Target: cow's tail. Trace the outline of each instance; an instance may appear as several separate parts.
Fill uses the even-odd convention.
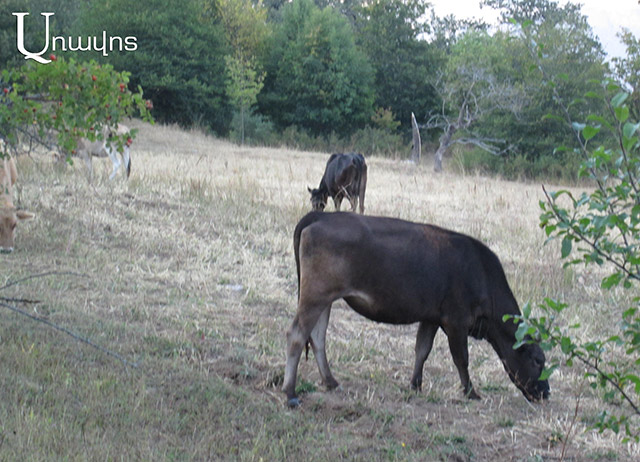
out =
[[[324,215],[322,212],[310,212],[299,221],[294,231],[294,253],[296,265],[298,288],[298,301],[300,297],[300,243],[302,231],[307,227],[315,222]],[[310,344],[310,339],[307,339],[305,346],[305,356],[308,361],[308,356]]]
[[[364,206],[365,201],[365,197],[367,181],[367,166],[364,160],[364,158],[360,153],[359,156],[362,162],[361,171],[361,175],[359,181],[358,188],[358,192],[360,208],[360,213],[364,214],[365,204]]]
[[[300,295],[300,243],[302,231],[307,227],[320,219],[324,214],[320,212],[310,212],[301,219],[298,223],[294,231],[294,254],[295,258],[297,275],[298,287],[298,300]]]
[[[127,178],[129,178],[131,169],[131,158],[129,154],[129,156],[127,166],[126,165],[126,170]]]

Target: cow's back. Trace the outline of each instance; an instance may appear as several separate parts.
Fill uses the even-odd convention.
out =
[[[319,278],[338,272],[345,300],[359,313],[377,321],[392,323],[411,323],[427,320],[438,323],[451,316],[494,316],[494,301],[508,305],[506,312],[514,312],[514,301],[498,259],[484,244],[468,236],[431,225],[419,224],[391,218],[365,216],[346,213],[323,214],[311,212],[301,220],[296,230],[295,246],[298,277]],[[360,300],[356,297],[349,298],[350,293],[367,294]],[[463,312],[452,311],[452,307],[465,306]]]

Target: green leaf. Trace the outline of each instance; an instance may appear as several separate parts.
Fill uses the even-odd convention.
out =
[[[626,100],[628,98],[629,94],[625,92],[619,92],[611,99],[611,103],[614,108],[617,108],[621,106]]]
[[[558,121],[564,123],[566,123],[566,119],[554,114],[545,114],[542,118],[542,120],[546,120],[549,119]]]
[[[620,271],[609,276],[604,278],[601,283],[601,287],[605,289],[610,289],[615,286],[619,285],[624,276]]]
[[[601,116],[592,114],[587,117],[588,121],[592,122],[596,122],[604,126],[610,130],[613,130],[613,126],[610,124],[608,120]]]
[[[562,337],[560,344],[562,352],[565,354],[570,354],[575,348],[575,347],[572,341],[569,337]]]
[[[555,364],[549,367],[545,368],[542,372],[539,378],[539,380],[548,380],[548,379],[557,368],[558,366],[559,365]]]
[[[600,128],[587,125],[582,131],[582,134],[586,142],[587,141],[588,141],[598,134],[600,132]]]
[[[565,258],[571,253],[572,247],[572,243],[571,239],[568,236],[563,239],[561,247],[561,258]]]
[[[640,395],[640,379],[637,375],[631,374],[629,374],[624,378],[628,381],[632,382],[635,386],[635,392]]]
[[[517,341],[513,348],[515,349],[519,348],[522,344],[526,343],[524,339],[528,335],[535,334],[535,328],[531,327],[525,322],[521,322],[518,326],[515,335]]]
[[[640,127],[640,122],[636,124],[633,124],[629,122],[627,122],[623,127],[623,136],[626,138],[631,138]]]
[[[629,116],[629,108],[626,106],[619,106],[621,107],[616,107],[614,110],[616,117],[617,120],[621,123],[622,123],[626,122]]]

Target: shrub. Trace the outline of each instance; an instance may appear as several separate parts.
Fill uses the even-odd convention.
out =
[[[577,197],[568,190],[545,192],[547,200],[540,203],[541,211],[540,224],[550,239],[562,239],[561,256],[566,266],[578,264],[606,266],[610,271],[601,281],[602,288],[609,289],[620,287],[637,291],[640,276],[640,122],[631,120],[629,108],[625,103],[629,95],[612,81],[604,81],[600,93],[590,92],[586,97],[603,99],[608,110],[606,114],[590,114],[582,124],[566,119],[574,131],[579,147],[573,152],[583,158],[578,175],[589,178],[595,185],[594,189]],[[602,391],[602,404],[616,402],[623,404],[602,411],[594,426],[601,431],[623,432],[626,440],[640,441],[640,297],[634,296],[630,305],[611,313],[611,328],[614,332],[601,338],[591,338],[585,341],[579,340],[580,323],[568,327],[555,322],[568,305],[563,302],[547,298],[539,306],[542,315],[534,317],[530,306],[524,306],[517,334],[518,345],[531,339],[539,341],[544,349],[559,348],[569,367],[577,363],[586,368],[585,376],[593,389]],[[548,376],[560,363],[556,361],[542,374]]]
[[[411,152],[411,148],[402,138],[396,131],[386,129],[367,126],[355,132],[351,137],[348,150],[394,158],[408,158]]]
[[[266,146],[270,146],[277,143],[278,137],[274,130],[273,124],[267,116],[252,112],[244,115],[244,142],[249,145]],[[230,138],[232,142],[241,143],[242,139],[241,132],[242,128],[241,126],[242,122],[240,113],[236,111],[233,116],[231,125]]]

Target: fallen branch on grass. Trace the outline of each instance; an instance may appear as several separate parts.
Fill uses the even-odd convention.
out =
[[[4,307],[14,312],[46,325],[66,334],[77,340],[121,361],[124,365],[138,368],[137,362],[131,362],[119,354],[103,347],[86,338],[81,336],[66,328],[56,324],[44,318],[33,315],[17,307],[5,302],[14,302],[34,304],[39,303],[39,301],[33,300],[10,298],[0,297],[0,307]],[[25,281],[46,276],[63,274],[67,275],[84,276],[76,273],[64,272],[49,272],[35,275],[7,283],[4,287],[0,287],[0,291]]]
[[[49,272],[42,273],[29,276],[10,282],[1,287],[0,286],[0,291],[1,291],[13,286],[29,280],[40,278],[52,275],[67,275],[83,277],[87,277],[86,275],[70,272],[51,271]]]
[[[97,344],[86,338],[80,336],[67,328],[60,326],[45,319],[37,316],[32,315],[16,307],[0,301],[0,306],[4,307],[12,311],[27,317],[38,322],[40,322],[66,334],[81,342],[85,343],[90,346],[102,352],[119,360],[125,365],[137,368],[138,364],[129,361],[122,356]]]

